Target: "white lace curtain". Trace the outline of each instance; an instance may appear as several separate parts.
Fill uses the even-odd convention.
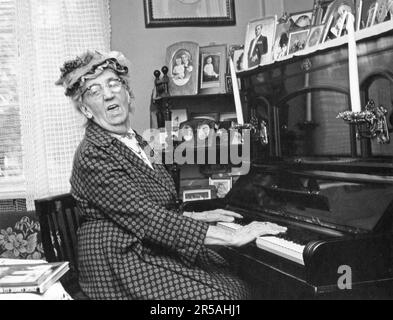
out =
[[[60,74],[59,68],[65,60],[71,59],[87,49],[93,50],[106,51],[110,50],[110,23],[109,0],[15,0],[17,5],[17,18],[18,62],[20,68],[18,74],[18,91],[20,108],[21,128],[21,138],[23,154],[23,170],[25,179],[27,207],[28,211],[34,208],[34,199],[57,194],[69,192],[70,188],[69,181],[72,165],[73,154],[83,134],[83,119],[63,94],[64,90],[54,85]]]

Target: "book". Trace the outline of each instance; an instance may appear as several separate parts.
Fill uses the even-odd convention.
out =
[[[5,264],[0,264],[0,293],[14,293],[29,292],[42,294],[63,276],[69,269],[69,262],[56,262],[54,263],[27,263]]]

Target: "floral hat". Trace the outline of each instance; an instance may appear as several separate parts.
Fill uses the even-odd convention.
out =
[[[122,53],[116,51],[112,51],[106,54],[98,52],[87,51],[87,52],[70,61],[66,61],[61,69],[60,67],[61,74],[60,78],[54,83],[57,85],[62,85],[65,89],[65,95],[71,97],[77,96],[85,81],[96,77],[106,69],[111,69],[120,75],[127,75],[129,70],[129,62]]]

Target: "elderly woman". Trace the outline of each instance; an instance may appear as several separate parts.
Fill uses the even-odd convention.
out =
[[[61,70],[61,78],[56,82],[66,88],[65,94],[70,97],[79,110],[87,119],[85,136],[75,153],[71,182],[71,193],[76,200],[84,222],[78,231],[80,285],[85,294],[94,299],[245,299],[249,297],[249,288],[242,281],[231,274],[224,259],[207,246],[212,245],[240,246],[254,240],[257,236],[267,233],[277,233],[283,231],[280,227],[271,224],[253,223],[232,234],[208,223],[219,221],[232,221],[238,214],[222,210],[198,213],[180,212],[174,208],[176,194],[173,181],[163,166],[153,162],[148,155],[152,150],[148,148],[147,144],[131,127],[131,109],[132,95],[129,85],[127,61],[119,52],[106,54],[87,52],[82,56],[65,63]]]

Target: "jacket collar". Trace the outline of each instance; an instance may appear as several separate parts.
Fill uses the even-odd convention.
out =
[[[86,139],[97,146],[103,148],[108,149],[117,157],[119,153],[135,166],[139,170],[143,173],[147,175],[166,188],[170,190],[174,189],[173,181],[166,172],[162,172],[166,170],[162,165],[152,164],[155,170],[153,170],[131,150],[123,143],[113,136],[108,132],[92,121],[89,121],[86,130]],[[149,150],[148,147],[145,151]]]

